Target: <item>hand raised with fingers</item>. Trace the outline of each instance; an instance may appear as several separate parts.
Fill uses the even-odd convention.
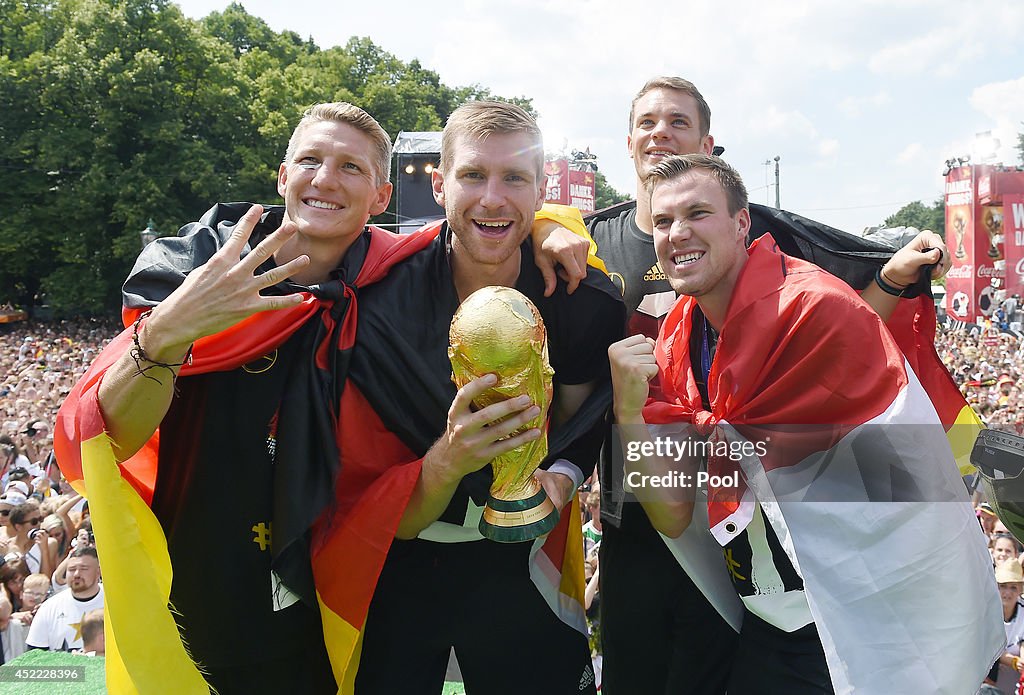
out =
[[[486,465],[498,456],[539,437],[540,431],[534,428],[510,436],[540,414],[540,408],[531,402],[528,396],[521,396],[490,405],[474,412],[472,401],[497,383],[496,375],[487,374],[468,383],[458,391],[449,410],[446,430],[424,457],[424,465],[437,466],[447,480],[456,481]]]
[[[294,225],[286,223],[262,241],[242,259],[242,253],[263,210],[261,206],[255,204],[236,224],[227,242],[203,265],[189,273],[182,285],[155,308],[144,327],[146,351],[150,358],[159,361],[174,361],[186,352],[190,345],[200,338],[217,333],[256,313],[280,309],[296,305],[302,301],[301,295],[263,296],[259,292],[284,280],[308,265],[308,257],[300,256],[280,266],[258,274],[257,268],[275,254],[295,233]]]

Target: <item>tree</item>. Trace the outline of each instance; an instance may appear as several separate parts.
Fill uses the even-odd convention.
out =
[[[245,114],[245,104],[223,97],[239,93],[226,44],[205,34],[166,0],[65,0],[38,5],[41,19],[50,29],[46,39],[20,51],[15,46],[5,57],[8,69],[0,73],[0,93],[12,94],[12,108],[4,109],[0,155],[3,196],[19,201],[0,222],[1,252],[9,252],[0,281],[3,293],[29,305],[35,295],[43,291],[56,310],[96,312],[119,304],[118,287],[139,250],[139,232],[151,216],[163,230],[173,229],[179,220],[195,218],[198,201],[209,201],[215,177],[222,196],[226,171],[215,171],[231,147],[213,137],[219,120]]]
[[[913,227],[923,230],[931,230],[944,237],[945,231],[945,207],[944,198],[940,196],[932,205],[928,206],[919,200],[906,205],[885,220],[885,227],[896,227],[900,226]]]
[[[629,200],[631,196],[620,192],[610,185],[602,172],[598,171],[595,174],[595,209],[599,210]]]
[[[1024,162],[1024,131],[1018,134],[1018,139],[1017,148],[1022,165]],[[1022,122],[1022,126],[1024,126],[1024,122]]]
[[[58,313],[91,313],[119,307],[119,288],[139,251],[139,233],[151,217],[159,231],[170,234],[184,221],[195,219],[218,199],[279,202],[274,181],[291,131],[307,106],[321,101],[346,100],[367,108],[393,137],[401,130],[438,130],[455,107],[467,100],[493,96],[481,86],[449,87],[417,61],[404,63],[364,38],[352,38],[346,45],[325,50],[291,32],[276,32],[236,3],[199,21],[186,18],[170,0],[0,0],[0,163],[0,301],[31,307],[41,293]],[[509,99],[532,110],[529,98]]]

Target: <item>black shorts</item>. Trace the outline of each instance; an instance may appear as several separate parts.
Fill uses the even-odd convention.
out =
[[[729,695],[830,695],[834,693],[819,635],[813,623],[792,632],[786,632],[766,622],[749,611],[745,611],[740,637],[740,645],[733,667],[728,689]]]
[[[617,528],[608,522],[604,524],[600,561],[601,629],[603,656],[603,694],[610,695],[724,695],[739,637],[694,584],[649,522],[640,504],[634,501],[624,503],[622,525]]]
[[[587,637],[558,619],[542,598],[529,576],[529,543],[499,544],[487,540],[448,544],[417,540],[394,542],[374,594],[367,619],[355,689],[356,695],[434,694],[442,691],[450,651],[454,647],[468,695],[560,695],[597,693]]]

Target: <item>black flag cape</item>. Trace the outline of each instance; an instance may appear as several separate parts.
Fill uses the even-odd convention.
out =
[[[447,257],[443,229],[431,246],[391,270],[387,279],[364,291],[359,314],[357,346],[353,354],[350,379],[357,385],[387,427],[421,458],[446,428],[447,413],[456,392],[447,351],[450,322],[459,304]],[[610,375],[605,368],[593,393],[566,423],[549,431],[549,452],[542,468],[561,457],[573,462],[589,477],[600,445],[600,430],[611,401]],[[606,352],[608,345],[621,337],[624,327],[624,306],[618,291],[601,271],[588,267],[588,274],[577,293],[594,295],[602,311],[596,312],[590,336],[595,351]],[[528,240],[523,247],[523,264],[516,288],[532,299],[544,317],[557,301],[543,296],[543,281],[532,261],[532,251]],[[465,478],[461,489],[481,506],[486,500],[491,477],[489,466]],[[462,524],[457,511],[452,509],[453,523]],[[556,352],[561,346],[549,345],[549,352]],[[566,292],[561,280],[556,293]],[[558,339],[549,332],[549,341]]]
[[[158,471],[163,449],[158,432],[131,459],[117,464],[96,395],[102,375],[132,346],[132,322],[147,308],[165,299],[191,271],[209,259],[223,244],[250,203],[217,204],[198,223],[184,227],[179,236],[151,244],[140,257],[125,288],[124,330],[98,357],[64,402],[58,415],[54,446],[63,470],[75,488],[89,496],[110,592],[107,633],[117,641],[108,640],[108,679],[125,691],[128,678],[141,693],[171,688],[189,693],[203,681],[180,639],[179,628],[168,608],[172,571],[164,525],[170,517],[158,518]],[[232,371],[266,356],[294,336],[289,348],[296,357],[290,362],[283,396],[277,403],[275,461],[286,466],[274,466],[272,565],[289,588],[322,613],[325,642],[339,683],[351,656],[351,645],[338,635],[335,593],[345,590],[343,567],[334,562],[325,574],[309,530],[338,509],[333,486],[339,474],[338,404],[347,376],[355,332],[357,287],[379,280],[393,264],[424,247],[431,239],[424,233],[400,236],[370,227],[363,231],[327,282],[309,288],[285,282],[264,293],[301,293],[303,302],[287,309],[257,314],[224,331],[195,342],[191,363],[182,368],[182,375]],[[250,247],[279,226],[284,208],[268,206],[250,241]],[[229,414],[201,411],[197,416],[227,423]],[[171,462],[185,475],[195,468],[194,461],[180,460]],[[276,480],[278,467],[292,472],[291,479]],[[167,436],[187,445],[187,438]],[[245,476],[244,460],[237,473]],[[231,504],[231,493],[222,502]],[[162,500],[173,507],[174,499]]]
[[[843,231],[788,211],[751,203],[749,207],[751,223],[747,241],[748,245],[765,234],[770,234],[782,252],[790,256],[807,260],[845,281],[859,292],[872,282],[875,273],[892,255],[896,249]],[[586,223],[615,217],[636,205],[634,200],[601,210],[585,218]],[[920,280],[903,294],[904,298],[911,299],[921,294],[930,294],[930,272],[923,272]]]
[[[323,609],[325,632],[348,644],[354,664],[373,591],[420,472],[424,454],[446,429],[448,411],[456,391],[447,352],[450,321],[459,303],[442,238],[436,238],[428,248],[390,269],[387,281],[359,291],[358,337],[342,399],[339,437],[342,465],[335,494],[343,511],[318,528],[314,541],[316,585],[330,589],[333,595],[319,597],[341,620],[334,621]],[[582,539],[578,500],[574,497],[555,529],[532,549],[530,575],[540,595],[562,621],[585,633]],[[596,458],[604,417],[611,400],[610,377],[603,372],[598,387],[566,423],[549,431],[549,461],[560,456],[578,464],[587,476]],[[601,352],[621,335],[625,323],[621,296],[607,278],[594,270],[578,292],[589,294],[599,324],[581,332]],[[488,467],[464,478],[442,520],[462,526],[470,498],[482,506],[492,478]],[[544,314],[543,281],[529,259],[533,255],[526,246],[518,289],[534,299]],[[333,567],[343,581],[320,581]],[[354,669],[344,674],[344,690]],[[440,229],[440,221],[425,229]]]

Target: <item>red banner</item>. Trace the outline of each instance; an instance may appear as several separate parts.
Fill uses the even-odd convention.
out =
[[[595,183],[594,174],[589,171],[570,170],[566,159],[552,160],[545,163],[545,173],[547,177],[545,200],[547,202],[574,206],[584,214],[595,211]]]
[[[945,224],[947,245],[952,253],[952,266],[947,275],[946,286],[947,291],[946,300],[947,313],[956,320],[973,321],[976,311],[974,295],[975,276],[974,259],[974,236],[973,213],[974,192],[971,166],[952,169],[946,178],[945,191]]]
[[[1006,292],[1008,297],[1014,294],[1024,295],[1024,194],[1004,195],[1002,208],[1003,212],[1002,224],[1006,262]]]
[[[568,165],[565,159],[545,162],[544,171],[547,177],[545,202],[567,205],[569,204],[569,186]]]
[[[573,170],[569,172],[569,178],[570,204],[580,210],[583,214],[595,211],[595,178],[593,173],[589,171],[579,171]]]

